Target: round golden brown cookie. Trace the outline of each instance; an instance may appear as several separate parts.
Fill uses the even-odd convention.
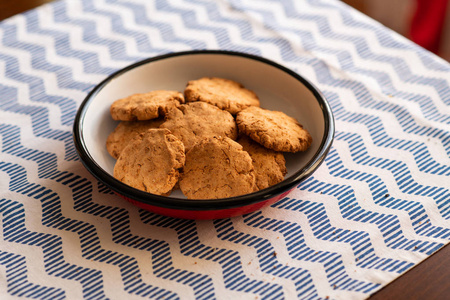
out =
[[[180,103],[184,103],[184,98],[182,93],[176,91],[156,90],[148,93],[140,94],[134,94],[124,98],[114,101],[110,107],[110,111],[111,115],[114,120],[128,121],[145,120],[153,119],[165,114],[170,108],[180,105]]]
[[[185,160],[184,144],[166,129],[149,129],[142,137],[135,140],[123,150],[114,167],[114,177],[126,184],[143,191],[151,193],[165,196],[169,195],[177,182],[179,177],[179,169],[183,167]]]
[[[168,111],[165,118],[166,121],[161,125],[161,128],[167,128],[184,143],[186,153],[198,142],[204,138],[215,136],[226,136],[236,141],[238,132],[236,123],[232,115],[228,112],[220,109],[214,106],[204,102],[194,102],[179,106]]]
[[[304,129],[302,125],[298,123],[298,121],[282,112],[278,111],[272,111],[256,107],[249,107],[242,111],[236,116],[236,120],[239,131],[245,134],[257,142],[265,147],[277,151],[290,152],[306,151],[312,142],[312,138],[308,131]]]
[[[181,190],[188,199],[209,199],[226,198],[250,193],[256,190],[254,169],[251,158],[247,152],[243,150],[241,145],[227,137],[211,137],[203,140],[195,145],[186,155],[186,162],[180,182],[180,186]]]
[[[151,120],[143,121],[124,121],[120,122],[114,130],[108,137],[106,143],[106,148],[109,153],[113,158],[118,159],[122,150],[134,140],[144,133],[149,129],[154,128],[158,128],[165,120],[161,118]]]
[[[230,113],[234,115],[243,109],[250,106],[259,106],[260,104],[258,97],[254,92],[244,88],[241,84],[231,80],[213,77],[204,77],[197,80],[189,81],[184,92],[186,102],[203,101],[215,105],[221,109],[229,111]]]
[[[248,152],[252,160],[255,171],[256,179],[256,187],[260,190],[276,184],[284,180],[284,177],[287,173],[284,156],[281,152],[277,152],[263,147],[246,136],[242,135],[237,142],[242,145],[244,150]]]

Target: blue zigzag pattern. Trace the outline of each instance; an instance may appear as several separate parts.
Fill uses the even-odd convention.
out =
[[[244,273],[242,269],[242,262],[239,253],[223,248],[215,248],[201,243],[196,230],[196,221],[188,220],[175,219],[157,215],[141,210],[140,212],[142,222],[152,225],[165,228],[170,228],[176,231],[180,245],[181,250],[181,254],[195,258],[209,260],[216,262],[221,265],[224,283],[226,288],[233,290],[259,295],[263,299],[279,299],[283,297],[282,287],[278,284],[249,279]]]
[[[28,281],[26,259],[25,257],[6,252],[0,251],[0,264],[6,268],[6,276],[8,293],[13,296],[40,299],[65,299],[65,295],[64,292],[58,289],[37,285]]]
[[[167,299],[179,299],[179,296],[175,293],[153,285],[144,283],[142,279],[142,275],[139,269],[137,260],[133,257],[119,253],[115,251],[103,249],[99,238],[94,227],[88,224],[82,224],[90,229],[89,233],[80,236],[82,255],[87,260],[91,260],[113,265],[119,268],[124,286],[126,292],[148,298],[163,297]],[[52,178],[56,181],[68,186],[74,191],[73,195],[76,207],[79,201],[84,201],[92,198],[92,190],[91,183],[84,178],[65,172],[63,172]],[[67,218],[62,217],[63,223],[67,223]],[[55,226],[56,224],[52,222],[50,225]],[[158,243],[154,243],[158,247]]]
[[[397,216],[389,214],[384,214],[368,211],[364,209],[358,204],[358,200],[355,196],[351,187],[343,185],[332,184],[321,181],[312,177],[299,186],[302,190],[319,193],[332,196],[337,198],[340,211],[342,217],[348,220],[376,224],[383,235],[384,240],[387,246],[394,248],[398,248],[430,254],[444,245],[417,240],[408,240],[403,235]],[[386,206],[390,208],[409,211],[408,213],[413,222],[416,233],[427,237],[449,239],[448,229],[440,227],[433,226],[430,219],[426,214],[421,205],[416,203],[411,203],[404,201],[402,207],[396,203],[389,203],[384,199],[389,198],[386,190],[381,189],[374,200],[377,204]],[[290,204],[283,207],[287,209],[298,210],[297,203],[293,203],[291,208]],[[318,209],[322,209],[324,214],[326,214],[321,204],[316,203]],[[405,205],[406,202],[410,206]]]
[[[11,166],[0,162],[0,170],[6,171],[11,177],[10,190],[39,198],[51,193],[52,197],[45,197],[45,201],[49,201],[45,207],[49,206],[49,211],[43,210],[43,224],[47,226],[79,233],[81,242],[82,254],[85,259],[98,261],[118,266],[120,268],[127,292],[151,298],[162,297],[166,299],[178,299],[177,294],[143,283],[135,258],[112,251],[101,248],[99,239],[93,226],[79,221],[71,220],[62,216],[60,209],[60,199],[56,194],[41,186],[29,183],[25,184],[26,180],[26,173],[24,169],[18,166]],[[170,257],[169,247],[167,243],[131,235],[129,231],[129,220],[126,212],[120,209],[98,205],[92,202],[92,184],[85,178],[66,172],[61,172],[54,168],[52,173],[46,174],[46,177],[67,186],[73,190],[74,209],[98,216],[105,217],[110,220],[113,234],[113,239],[116,243],[152,252],[153,263],[161,266],[155,270],[155,275],[182,283],[194,287],[198,299],[210,298],[212,294],[211,280],[206,276],[173,268]],[[36,161],[39,165],[38,169],[43,169],[41,165],[44,162],[48,168],[48,162],[44,159],[53,160],[53,165],[56,166],[56,155],[46,155],[37,151],[25,149],[17,143],[14,148],[9,146],[2,151],[10,154],[14,153],[19,157]],[[11,139],[17,141],[20,135],[16,130],[16,135]],[[41,194],[35,196],[36,192]],[[21,188],[16,190],[16,186]],[[99,295],[89,295],[91,297]]]
[[[104,46],[108,49],[112,59],[119,61],[128,61],[133,62],[141,59],[144,57],[134,57],[127,54],[124,42],[105,38],[101,36],[97,33],[97,29],[96,22],[81,17],[79,18],[73,18],[68,15],[67,8],[65,3],[61,3],[61,5],[55,7],[55,22],[64,24],[67,23],[81,28],[83,33],[83,41],[89,44]],[[97,14],[105,14],[105,13],[95,9],[92,1],[83,1],[83,10],[87,13],[94,10]],[[95,69],[98,64],[98,54],[94,52],[91,53],[93,64],[92,73],[99,73]],[[115,69],[108,68],[104,69],[105,74],[110,74]],[[85,55],[84,51],[73,51],[73,54]],[[117,23],[118,18],[110,20],[112,24]],[[120,34],[126,35],[127,32],[120,31]],[[67,55],[67,51],[63,52]],[[65,44],[70,45],[70,42]]]
[[[423,142],[413,141],[406,139],[393,138],[388,135],[384,124],[378,117],[367,114],[350,112],[345,110],[338,95],[335,93],[326,92],[327,98],[332,105],[335,118],[342,121],[365,125],[369,132],[372,141],[376,146],[386,148],[391,148],[411,152],[420,171],[433,174],[442,175],[449,175],[450,166],[444,165],[434,159],[429,152],[427,145]],[[423,127],[420,133],[428,137],[428,139],[435,138],[443,138],[444,146],[447,152],[450,156],[450,136],[447,134],[439,136],[442,131],[438,130],[426,130]],[[393,108],[387,111],[394,113],[405,126],[411,126],[408,116],[403,109]],[[407,133],[414,133],[410,131]]]
[[[408,168],[404,162],[393,160],[373,157],[369,156],[364,146],[364,143],[360,135],[355,134],[337,132],[336,139],[346,141],[350,146],[350,152],[355,162],[362,165],[371,166],[388,170],[393,174],[399,188],[404,194],[431,197],[434,199],[441,214],[446,219],[450,219],[450,204],[447,199],[450,199],[450,191],[446,188],[441,187],[425,186],[416,182],[413,178]],[[372,186],[376,186],[381,190],[373,192],[374,199],[378,199],[377,195],[381,195],[387,189],[377,176],[349,170],[344,167],[342,161],[336,160],[331,163],[332,155],[329,161],[331,171],[330,173],[345,179],[362,178],[372,183]],[[396,202],[399,207],[403,207],[408,210],[413,209],[415,205],[405,204],[406,201],[393,201],[392,197],[386,197],[385,202],[390,203]],[[445,172],[444,175],[449,176]]]
[[[372,283],[361,281],[350,277],[339,254],[327,251],[322,251],[318,249],[312,249],[306,244],[301,227],[297,224],[280,220],[268,218],[263,216],[262,212],[258,211],[250,214],[244,217],[244,222],[249,226],[266,230],[270,230],[282,234],[286,242],[286,247],[291,257],[297,260],[316,262],[322,264],[325,269],[329,283],[334,289],[339,289],[353,291],[353,290],[368,293],[380,285]],[[234,231],[226,236],[232,236],[245,234]]]
[[[403,57],[384,55],[379,55],[371,51],[370,45],[364,37],[335,33],[328,19],[320,15],[314,14],[303,14],[297,10],[292,0],[283,2],[283,7],[286,17],[294,19],[307,19],[316,22],[320,31],[323,36],[338,40],[348,41],[354,44],[358,54],[361,58],[390,64],[402,81],[416,83],[433,86],[444,100],[448,96],[445,92],[445,87],[448,86],[448,82],[438,78],[430,78],[413,74],[408,64]],[[429,54],[418,47],[411,44],[400,43],[394,39],[391,33],[379,26],[361,22],[355,19],[354,15],[347,9],[340,8],[334,5],[330,5],[329,1],[307,0],[309,4],[314,7],[318,7],[319,10],[330,9],[334,11],[338,10],[342,18],[343,24],[351,28],[363,29],[376,35],[378,43],[385,48],[408,50],[421,58],[424,62],[422,67],[429,69],[435,69],[441,71],[449,71],[449,67],[443,64],[430,63]],[[272,0],[267,1],[274,2]]]
[[[376,35],[379,43],[386,48],[407,50],[419,56],[423,63],[423,66],[431,70],[447,72],[449,71],[450,67],[437,61],[433,55],[415,45],[400,42],[393,38],[391,34],[385,30],[380,26],[376,26],[371,24],[356,20],[351,12],[350,12],[342,6],[337,6],[321,0],[307,0],[310,5],[319,7],[321,9],[325,9],[338,10],[342,16],[345,25],[357,28],[363,28],[368,30]],[[397,61],[393,61],[394,64]]]
[[[414,264],[404,261],[398,261],[390,259],[381,258],[376,255],[368,233],[360,230],[351,230],[334,227],[328,218],[326,210],[323,204],[310,201],[300,201],[286,197],[272,206],[279,209],[286,209],[301,212],[306,215],[314,235],[319,239],[328,241],[348,243],[352,248],[355,259],[358,263],[358,266],[365,268],[386,269],[392,272],[396,272],[400,273],[405,271]],[[368,215],[360,215],[355,219],[360,222],[369,222],[374,223],[379,226],[380,230],[383,230],[382,226],[384,222],[392,221],[392,217],[389,219],[385,217],[382,221],[377,220],[380,217],[374,218],[375,213]],[[418,241],[413,241],[408,243],[406,249],[410,250],[421,251],[416,245],[427,245],[427,242],[422,243]],[[384,230],[386,233],[391,234],[388,230]],[[386,241],[386,234],[384,235],[385,242],[389,245]]]
[[[40,299],[65,299],[65,292],[58,288],[42,286],[37,284],[34,284],[28,280],[27,271],[27,264],[26,257],[5,251],[0,251],[0,264],[6,268],[6,275],[8,292],[13,296]],[[0,199],[0,211],[5,240],[11,242],[22,243],[26,243],[33,239],[38,240],[34,245],[47,248],[51,247],[54,242],[60,242],[54,237],[48,238],[44,235],[26,230],[24,225],[25,217],[24,209],[22,204],[10,200]]]
[[[159,277],[184,284],[193,288],[196,299],[210,299],[215,297],[211,279],[206,275],[197,274],[183,270],[177,269],[173,267],[170,248],[168,243],[163,241],[133,235],[130,230],[130,220],[127,210],[95,204],[90,197],[83,197],[83,199],[75,197],[76,202],[75,209],[79,211],[91,214],[95,216],[106,218],[110,221],[113,238],[114,242],[121,245],[141,250],[150,252],[152,258],[154,274]],[[89,183],[79,194],[92,194],[92,188]],[[134,273],[130,273],[130,276],[138,276],[137,269]],[[136,286],[134,290],[142,289],[142,286]],[[167,300],[167,295],[162,295]]]
[[[425,117],[436,121],[450,123],[450,116],[441,114],[433,104],[430,97],[399,91],[395,87],[390,78],[389,73],[377,71],[355,65],[349,52],[344,50],[336,50],[320,46],[313,42],[315,39],[311,33],[305,30],[301,30],[283,27],[277,23],[277,19],[270,10],[265,9],[261,5],[261,10],[257,11],[264,17],[264,23],[275,32],[283,31],[292,32],[301,37],[309,42],[303,44],[304,48],[308,50],[334,54],[340,63],[340,68],[343,70],[372,77],[378,82],[381,89],[387,94],[409,101],[413,101],[419,104]],[[292,2],[286,1],[284,8],[286,16],[293,19],[314,21],[317,25],[321,34],[326,38],[339,41],[346,41],[354,44],[358,54],[364,59],[374,61],[389,63],[397,73],[401,81],[415,84],[430,85],[435,89],[444,103],[450,104],[450,95],[448,82],[442,79],[430,78],[413,74],[406,63],[402,58],[384,55],[378,55],[372,52],[369,45],[364,37],[356,37],[353,35],[347,35],[335,33],[330,25],[330,21],[325,17],[320,15],[304,14],[297,12]],[[240,1],[233,1],[235,9],[245,10]],[[284,47],[282,53],[284,53],[291,47]]]
[[[234,230],[231,220],[227,219],[214,221],[218,232],[218,236],[224,240],[254,247],[257,251],[260,262],[261,270],[280,277],[290,279],[294,278],[296,286],[299,292],[298,297],[300,298],[317,297],[312,280],[308,271],[287,266],[279,263],[276,258],[276,253],[273,249],[268,240],[260,238],[241,232]],[[355,290],[367,293],[378,285],[375,284],[359,281],[349,277],[338,257],[334,254],[323,251],[313,251],[315,257],[305,257],[300,255],[296,255],[291,251],[290,252],[294,259],[323,263],[330,284],[334,289]],[[302,238],[300,229],[300,236],[294,231],[299,230],[298,226],[292,227],[292,224],[277,220],[265,218],[261,216],[262,212],[256,212],[245,217],[244,220],[247,225],[262,229],[273,230],[285,234],[289,234],[286,244],[288,250],[291,250],[289,240],[291,236]],[[306,247],[300,250],[308,252],[312,250],[303,243],[301,239],[296,242],[295,246],[299,248]],[[304,278],[300,277],[297,273],[305,273]],[[267,255],[266,252],[273,255]]]
[[[305,269],[292,267],[284,265],[278,261],[276,253],[273,247],[268,240],[260,238],[234,230],[232,222],[229,218],[222,220],[216,220],[214,223],[219,238],[225,241],[229,241],[251,247],[255,248],[256,252],[257,252],[259,265],[262,272],[275,276],[292,280],[297,290],[297,296],[306,299],[313,299],[318,297],[317,292],[311,277],[309,271]]]
[[[166,0],[156,0],[155,3],[156,8],[161,11],[171,13],[178,13],[183,16],[183,25],[187,28],[211,33],[216,37],[216,41],[220,49],[231,49],[250,53],[259,54],[260,50],[255,47],[245,47],[235,43],[229,37],[226,29],[210,24],[199,24],[195,17],[195,12],[189,9],[184,9],[182,10],[171,6]],[[163,33],[165,38],[169,41],[174,41],[184,43],[190,46],[196,46],[196,49],[201,49],[205,48],[205,44],[201,44],[196,40],[189,40],[184,37],[180,37],[175,35],[171,26],[170,23],[164,24],[157,22],[151,20],[151,16],[145,15],[145,5],[144,5],[122,1],[118,3],[125,9],[131,9],[136,17],[139,25],[153,28],[156,27]],[[215,20],[215,22],[220,22],[222,18],[218,10],[217,3],[209,2],[198,2],[192,1],[191,3],[196,4],[206,9],[210,18]],[[242,22],[238,25],[246,24],[246,22]]]
[[[23,50],[30,53],[31,59],[30,64],[35,69],[53,73],[57,76],[58,84],[61,88],[74,89],[86,91],[93,86],[72,81],[73,76],[70,76],[70,81],[66,79],[72,72],[69,67],[52,65],[46,61],[46,51],[44,47],[29,43],[17,40],[17,25],[7,25],[2,27],[3,35],[2,44],[10,48]],[[70,125],[76,112],[77,108],[76,102],[71,99],[56,96],[46,95],[36,92],[45,90],[42,78],[35,76],[31,76],[20,71],[18,60],[12,56],[1,55],[0,59],[4,60],[7,64],[7,68],[5,71],[6,76],[14,80],[27,84],[29,87],[30,100],[33,102],[51,103],[59,106],[61,111],[61,120],[64,125]],[[34,22],[38,22],[30,17],[27,23],[33,28]],[[31,13],[29,16],[33,16]]]
[[[372,224],[370,231],[381,236],[387,248],[430,255],[450,240],[450,229],[430,218],[420,198],[427,197],[433,201],[443,219],[450,219],[449,188],[423,185],[415,175],[450,176],[450,166],[433,156],[426,138],[436,141],[450,157],[450,131],[419,122],[403,103],[416,103],[426,120],[446,125],[450,124],[450,116],[439,109],[439,105],[450,105],[450,85],[441,75],[450,69],[425,51],[396,39],[378,26],[361,21],[340,4],[322,0],[305,0],[304,4],[316,9],[312,12],[297,11],[293,1],[261,1],[258,9],[244,1],[214,2],[203,0],[186,0],[180,4],[165,0],[147,2],[104,0],[111,10],[105,9],[94,0],[80,0],[81,10],[73,14],[67,1],[50,3],[49,18],[57,25],[46,29],[37,11],[33,10],[23,14],[22,22],[0,22],[1,39],[0,60],[4,77],[18,85],[12,87],[0,82],[0,110],[31,121],[33,134],[37,137],[62,142],[64,146],[64,161],[58,161],[55,149],[48,152],[24,147],[21,143],[21,127],[0,123],[0,145],[2,153],[35,163],[38,177],[34,183],[30,181],[28,171],[21,165],[0,160],[0,172],[9,177],[9,190],[39,203],[42,208],[42,225],[56,230],[51,234],[33,231],[25,226],[26,209],[23,204],[0,196],[1,223],[6,251],[0,251],[0,264],[5,268],[8,293],[14,297],[45,299],[65,299],[65,288],[40,285],[29,279],[27,257],[8,251],[21,244],[42,250],[46,276],[78,282],[85,299],[105,299],[109,297],[102,269],[84,267],[66,261],[62,248],[63,239],[56,232],[74,232],[81,242],[81,259],[115,267],[126,293],[147,298],[181,299],[185,296],[174,290],[143,281],[143,273],[136,257],[102,247],[97,231],[99,224],[108,224],[113,243],[125,249],[135,249],[151,260],[153,275],[166,282],[176,282],[191,289],[196,299],[210,299],[218,297],[213,281],[222,280],[227,290],[251,294],[264,299],[281,299],[287,296],[278,282],[255,279],[244,273],[242,253],[225,247],[231,243],[255,251],[261,274],[292,281],[299,299],[325,298],[311,276],[313,269],[281,264],[269,239],[251,234],[252,229],[268,230],[283,236],[289,259],[316,264],[324,269],[329,286],[336,290],[357,292],[365,296],[382,287],[379,283],[354,277],[349,273],[339,252],[324,251],[308,245],[300,225],[294,221],[277,220],[276,213],[286,211],[305,216],[315,239],[349,246],[357,268],[400,274],[412,267],[414,262],[378,256],[367,230],[348,230],[333,224],[331,216],[356,224]],[[209,44],[201,34],[214,37],[218,47],[261,55],[266,44],[278,50],[281,60],[288,66],[308,66],[314,70],[317,82],[332,105],[336,120],[364,126],[369,132],[368,138],[377,148],[402,150],[412,157],[420,173],[414,175],[405,162],[371,155],[365,140],[360,134],[338,130],[335,139],[347,146],[354,164],[390,171],[404,200],[391,196],[383,178],[367,172],[357,171],[346,165],[339,153],[347,148],[334,147],[325,161],[330,174],[341,181],[337,185],[312,176],[299,186],[298,190],[325,195],[336,201],[340,211],[331,213],[321,202],[286,197],[266,211],[252,213],[241,218],[249,232],[237,230],[230,219],[213,221],[217,239],[224,242],[223,247],[215,248],[201,242],[195,221],[171,219],[140,210],[140,220],[132,220],[128,209],[95,203],[93,199],[96,193],[106,198],[117,199],[106,186],[64,168],[64,162],[77,160],[71,132],[50,126],[50,109],[55,107],[62,125],[71,126],[80,99],[63,96],[73,91],[86,93],[96,84],[75,73],[72,67],[48,57],[48,47],[19,37],[21,31],[53,40],[57,58],[67,58],[86,74],[109,75],[126,63],[174,50],[163,44],[174,42],[189,49],[204,49]],[[345,28],[373,33],[382,48],[403,49],[421,60],[428,75],[416,74],[406,59],[392,54],[379,54],[363,36],[350,35],[334,28],[326,11],[339,13]],[[168,242],[135,234],[131,230],[132,222],[140,222],[152,230],[161,228],[170,229],[178,239],[180,254]],[[340,69],[351,75],[351,79],[342,79],[332,73],[326,61],[301,53],[282,33],[297,34],[304,50],[335,57]],[[62,200],[57,191],[41,183],[41,178],[71,192],[74,212],[94,219],[88,222],[66,217],[61,208]],[[172,263],[176,255],[194,260],[214,262],[222,273],[193,272]],[[383,213],[361,208],[352,186],[360,183],[368,185],[373,201]],[[279,6],[286,19],[313,22],[318,30],[318,34],[280,21],[274,13],[264,6],[265,2]],[[200,34],[190,37],[176,31],[170,19],[157,21],[146,9],[151,6],[159,13],[179,16],[183,27]],[[354,96],[359,106],[375,113],[355,113],[346,109],[338,93],[344,89]],[[406,86],[414,84],[434,89],[439,99],[398,88],[392,76]],[[387,101],[384,96],[379,99],[358,78],[359,74],[373,78],[381,92],[402,101]],[[380,115],[391,115],[407,135],[401,138],[390,135]],[[56,87],[65,90],[57,95],[45,94],[45,81],[37,73],[54,75]],[[406,212],[415,235],[412,239],[405,236],[397,212]],[[354,60],[354,54],[344,48],[336,50],[321,44],[320,40],[337,41],[356,50],[358,61]],[[358,62],[383,63],[394,71],[374,71]],[[147,29],[160,31],[162,43],[156,46]],[[85,47],[81,50],[72,40],[74,32],[80,32]],[[135,41],[137,53],[127,53],[127,44],[121,36]],[[112,62],[119,62],[117,67],[103,66],[101,58],[107,52]],[[134,17],[135,27],[131,28],[120,12],[125,11]],[[255,33],[256,23],[272,34],[262,37]],[[20,61],[14,50],[29,54],[30,62]],[[102,21],[111,24],[111,34],[104,35],[101,27]],[[19,89],[26,88],[30,99],[18,99]],[[235,41],[229,33],[232,27],[244,42]],[[204,23],[197,10],[205,12],[210,20]],[[418,137],[422,142],[408,139],[408,135]],[[28,64],[35,72],[27,72]]]
[[[118,1],[111,1],[109,0],[105,2],[120,6],[120,8],[132,11],[135,18],[136,23],[144,28],[149,27],[154,28],[158,28],[161,33],[161,36],[164,41],[181,43],[186,45],[187,47],[195,49],[202,49],[206,48],[206,43],[195,39],[190,39],[184,36],[176,35],[169,21],[165,22],[158,22],[153,20],[146,14],[146,10],[144,6],[140,4],[130,2]],[[152,42],[146,34],[123,27],[121,23],[118,23],[121,25],[114,28],[120,34],[126,33],[130,36],[137,36],[136,41],[140,47],[146,47],[141,50],[144,52],[156,51],[157,52],[167,52],[171,49],[161,49],[152,47]],[[178,11],[183,17],[184,24],[187,25],[192,18],[192,14],[188,11]],[[158,10],[164,10],[165,2],[155,1],[154,4]],[[101,14],[117,19],[121,20],[121,17],[110,12],[101,12]],[[177,12],[174,8],[168,12],[174,13]]]
[[[24,215],[7,219],[7,215],[3,220],[3,226],[7,225],[6,230],[4,227],[4,234],[6,242],[12,242],[41,247],[44,254],[44,263],[47,274],[78,281],[82,285],[84,298],[95,299],[105,298],[102,279],[101,272],[97,270],[85,268],[65,262],[62,250],[62,245],[61,238],[57,236],[28,231],[24,225]],[[27,182],[25,169],[17,165],[0,162],[0,171],[6,172],[10,177],[10,190],[40,201],[43,208],[43,225],[49,226],[55,228],[77,232],[80,236],[93,234],[88,229],[86,225],[76,221],[65,218],[62,218],[58,195],[45,187]]]
[[[287,41],[280,38],[256,38],[252,35],[251,26],[248,22],[241,22],[239,28],[241,32],[242,36],[246,40],[262,42],[268,42],[280,47],[280,51],[284,60],[290,62],[298,62],[307,64],[314,67],[316,71],[317,77],[320,83],[333,87],[346,88],[351,89],[358,97],[360,104],[364,107],[371,108],[383,111],[395,112],[396,116],[405,132],[428,136],[431,137],[441,139],[444,146],[446,146],[447,152],[450,156],[450,136],[448,132],[435,128],[418,125],[415,120],[405,108],[391,103],[380,101],[374,101],[373,96],[360,82],[339,80],[335,78],[330,74],[327,66],[317,59],[305,58],[297,56]],[[236,20],[230,20],[221,16],[218,7],[211,4],[207,9],[213,9],[215,20],[215,21],[230,24],[235,24]],[[448,93],[448,83],[441,81],[438,92],[444,97],[443,100],[450,98],[450,93]],[[328,20],[321,16],[315,16],[310,19],[314,21],[321,19],[328,24]],[[429,106],[432,101],[428,101],[425,108],[424,114],[428,116]],[[249,48],[244,50],[251,53],[259,54],[259,51],[253,51]],[[267,17],[267,22],[274,19]],[[189,27],[196,29],[203,28],[201,27]],[[440,121],[441,117],[437,117],[436,121]],[[207,30],[212,30],[208,26]],[[446,120],[449,116],[444,116]],[[327,30],[331,30],[329,26]],[[400,94],[395,96],[402,96]],[[318,24],[319,26],[324,24]]]
[[[58,141],[63,141],[65,145],[65,159],[69,161],[78,159],[73,145],[71,132],[50,128],[49,113],[47,108],[34,105],[20,105],[17,100],[17,95],[18,89],[9,87],[0,84],[0,92],[5,100],[0,103],[0,109],[21,115],[26,115],[30,116],[33,130],[33,134],[39,137],[57,140]],[[0,124],[3,130],[6,125]],[[0,53],[0,59],[3,57]]]
[[[244,37],[251,40],[251,35],[249,38],[248,34],[250,26],[248,23],[242,22],[244,23],[239,25],[243,26],[243,24],[244,24],[247,30],[243,30],[244,33],[247,33]],[[292,48],[284,46],[281,50],[282,50],[282,53],[288,53],[292,52]],[[218,8],[214,6],[215,11],[211,12],[209,12],[215,16],[220,16],[219,11],[218,13]],[[138,10],[143,11],[142,7],[138,6],[134,11]],[[249,49],[243,49],[249,52],[260,52],[258,51],[252,51]],[[273,41],[276,45],[280,44],[280,41]],[[221,21],[225,18],[218,18],[218,21]],[[231,23],[234,20],[226,20]],[[76,24],[81,23],[81,21],[77,21],[79,22],[75,22]],[[284,58],[288,58],[286,57],[290,55],[284,55]],[[189,27],[190,24],[185,24]],[[164,6],[160,7],[158,7],[162,9]],[[208,30],[213,30],[210,28],[208,28]],[[197,27],[193,27],[193,28],[198,29]],[[90,26],[84,26],[87,28]],[[217,35],[219,36],[223,36],[223,34],[221,35]],[[268,40],[264,40],[265,43]],[[410,118],[411,122],[412,118]],[[345,83],[344,85],[341,86],[345,86]],[[106,41],[105,44],[107,44]],[[448,139],[448,138],[449,137],[445,138]],[[285,41],[284,44],[286,43]],[[439,134],[438,132],[437,135]]]
[[[450,141],[450,136],[447,132],[434,128],[422,126],[411,126],[411,123],[417,123],[407,110],[391,103],[374,100],[370,93],[362,84],[355,81],[351,82],[347,82],[335,79],[329,72],[328,67],[316,59],[303,59],[294,54],[290,46],[283,40],[272,39],[274,44],[277,45],[282,44],[283,46],[280,52],[283,53],[283,58],[287,61],[297,62],[299,61],[315,67],[319,82],[333,86],[338,86],[341,88],[351,88],[358,97],[365,96],[360,102],[364,108],[365,107],[377,109],[390,112],[395,111],[398,119],[405,131],[409,133],[424,135],[441,139],[444,145],[448,145]],[[449,88],[447,82],[442,82],[439,86],[439,91],[443,97],[444,96],[443,100],[450,98]],[[308,17],[315,22],[317,18],[321,19],[328,24],[328,20],[320,16]],[[429,107],[431,101],[428,101],[425,113],[423,114],[428,115]],[[272,16],[264,18],[268,23],[275,18]],[[447,146],[447,152],[450,156],[450,148]],[[331,30],[328,25],[327,30]],[[319,27],[324,24],[318,24]],[[267,42],[268,38],[263,41]],[[417,99],[416,95],[413,99]],[[444,119],[448,119],[447,115]],[[441,119],[440,117],[435,120]],[[308,32],[309,37],[311,36]]]
[[[390,195],[386,186],[378,176],[360,171],[351,170],[345,167],[336,150],[332,148],[326,160],[331,175],[347,180],[355,180],[367,183],[371,191],[373,200],[376,204],[390,209],[406,211],[410,218],[412,226],[417,234],[433,238],[450,239],[450,229],[437,226],[433,226],[422,204],[418,202],[405,199],[396,199]],[[391,215],[380,218],[380,214],[363,210],[359,205],[351,187],[343,185],[331,184],[316,179],[312,176],[302,183],[299,188],[312,192],[328,194],[338,198],[342,216],[347,219],[368,222],[372,220],[379,224],[380,228],[385,226],[383,224],[389,224],[389,238],[385,243],[397,246],[401,244],[408,245],[419,251],[423,246],[428,245],[421,251],[430,254],[440,248],[442,244],[423,242],[406,241],[399,231],[400,225],[395,221],[396,217]],[[367,165],[385,168],[391,171],[398,182],[404,185],[399,185],[400,190],[406,194],[433,197],[443,217],[448,219],[448,189],[420,185],[413,181],[411,176],[403,163],[384,159],[372,159],[373,163]],[[364,150],[361,138],[353,134],[336,132],[336,139],[352,138],[350,148],[352,156],[357,154],[367,155]],[[354,161],[359,163],[355,157]],[[410,189],[411,184],[414,188]],[[355,136],[358,141],[355,142]],[[405,176],[408,181],[404,180]]]

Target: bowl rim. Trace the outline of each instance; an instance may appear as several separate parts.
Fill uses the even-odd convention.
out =
[[[76,150],[81,161],[85,167],[95,178],[120,195],[149,205],[173,209],[178,209],[194,211],[203,210],[217,210],[241,207],[265,201],[293,188],[308,177],[321,165],[330,149],[334,138],[335,129],[334,118],[331,108],[325,97],[311,82],[292,70],[266,58],[252,54],[228,50],[187,50],[189,51],[172,52],[148,58],[129,65],[113,73],[98,84],[91,90],[80,105],[74,120],[73,129],[73,138]],[[324,137],[316,152],[303,168],[281,182],[265,189],[252,193],[234,197],[215,199],[185,199],[156,195],[136,189],[123,183],[115,178],[94,161],[85,144],[83,132],[83,121],[90,103],[101,90],[116,77],[133,69],[149,63],[180,56],[188,56],[190,55],[226,55],[237,56],[257,61],[273,66],[298,80],[311,91],[320,106],[325,120],[324,129]]]

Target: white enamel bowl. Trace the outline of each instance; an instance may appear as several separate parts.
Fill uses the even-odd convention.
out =
[[[262,57],[236,52],[217,50],[207,50],[172,53],[147,59],[127,67],[111,75],[92,90],[82,103],[75,118],[74,129],[74,140],[80,159],[88,170],[100,181],[127,200],[142,208],[164,215],[183,218],[206,219],[230,217],[247,213],[273,203],[285,196],[288,192],[313,173],[323,161],[331,146],[334,135],[334,120],[330,106],[320,91],[306,79],[289,69]],[[132,94],[164,89],[183,91],[188,81],[206,76],[227,78],[241,83],[247,88],[254,91],[259,97],[263,108],[282,111],[298,120],[310,133],[313,139],[311,147],[305,152],[285,155],[288,172],[284,181],[271,187],[254,193],[231,198],[208,200],[188,200],[178,191],[167,197],[150,194],[133,188],[124,184],[113,177],[114,159],[108,154],[105,145],[108,136],[119,123],[110,117],[109,107],[115,100]]]

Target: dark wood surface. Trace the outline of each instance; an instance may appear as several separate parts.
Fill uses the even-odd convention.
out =
[[[391,300],[438,299],[450,299],[450,245],[447,245],[427,259],[404,274],[371,296],[369,300]],[[0,20],[1,20],[51,1],[53,0],[0,0]],[[361,1],[353,1],[359,5],[363,5]]]
[[[414,267],[379,291],[370,297],[369,300],[404,300],[441,299],[443,300],[450,299],[450,245],[446,245],[421,263]]]
[[[50,2],[53,0],[0,0],[0,20],[2,20],[14,15],[31,9],[48,2]]]

